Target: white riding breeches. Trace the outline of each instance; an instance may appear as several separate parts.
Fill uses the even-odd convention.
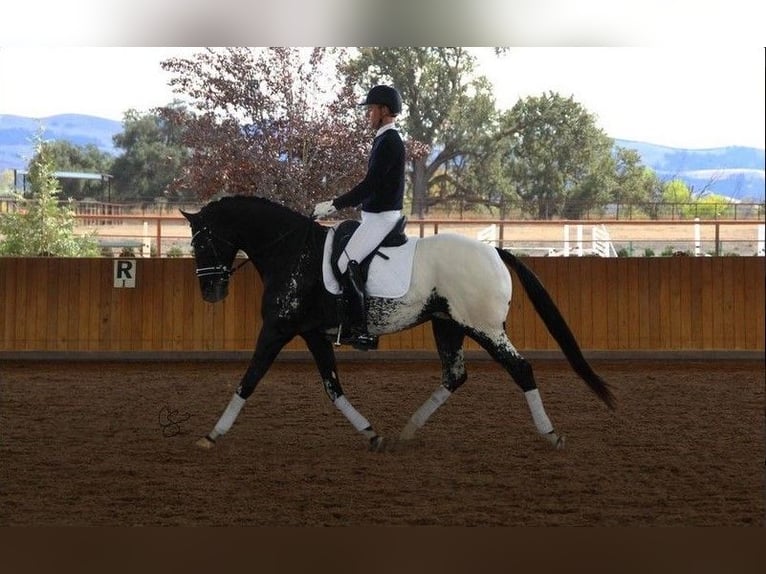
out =
[[[361,211],[361,224],[354,232],[338,261],[338,265],[340,272],[345,274],[349,261],[355,261],[360,262],[371,253],[394,227],[401,216],[401,211],[394,210],[378,213]]]

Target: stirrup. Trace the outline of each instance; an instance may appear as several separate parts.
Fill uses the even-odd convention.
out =
[[[376,350],[378,347],[378,337],[367,333],[355,333],[351,331],[347,333],[343,330],[343,326],[341,323],[338,327],[337,335],[333,344],[337,347],[344,345],[350,345],[355,349],[364,351],[371,350]]]
[[[366,351],[371,350],[376,350],[378,347],[378,337],[373,335],[367,334],[360,334],[355,336],[351,343],[352,347],[358,350]]]

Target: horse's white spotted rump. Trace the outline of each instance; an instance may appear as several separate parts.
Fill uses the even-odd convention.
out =
[[[429,301],[436,299],[446,304],[445,312],[449,318],[464,326],[490,333],[496,344],[507,343],[497,338],[497,333],[502,333],[512,293],[510,273],[494,249],[485,244],[455,234],[441,234],[420,239],[415,253],[412,278],[409,291],[401,298],[380,300],[373,296],[369,298],[370,332],[377,334],[397,332],[420,322],[424,308]]]

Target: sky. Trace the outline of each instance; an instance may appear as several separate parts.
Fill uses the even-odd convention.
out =
[[[764,148],[765,132],[764,49],[738,46],[701,48],[696,47],[514,47],[498,58],[490,48],[475,48],[481,73],[489,77],[499,109],[511,108],[518,99],[551,91],[573,98],[596,116],[597,124],[612,138],[646,142],[671,147],[700,149],[736,145]],[[160,61],[173,56],[190,56],[195,48],[0,46],[0,113],[40,118],[61,113],[79,113],[120,120],[128,109],[143,111],[169,103],[175,96],[168,85],[169,75],[160,68]]]

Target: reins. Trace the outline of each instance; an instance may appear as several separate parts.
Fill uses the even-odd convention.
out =
[[[247,258],[243,261],[231,268],[222,264],[207,267],[197,268],[196,273],[198,277],[204,277],[214,275],[224,277],[228,280],[235,272],[248,263],[252,261],[252,257],[248,254]],[[217,260],[221,260],[213,240],[217,240],[239,250],[232,242],[213,233],[209,227],[206,225],[193,235],[190,242],[193,247],[198,235],[204,233]],[[259,247],[255,255],[256,257],[262,253],[273,247],[289,236],[297,232],[298,228],[294,227],[281,234],[265,245]],[[311,219],[306,229],[306,236],[310,234],[312,220]]]

